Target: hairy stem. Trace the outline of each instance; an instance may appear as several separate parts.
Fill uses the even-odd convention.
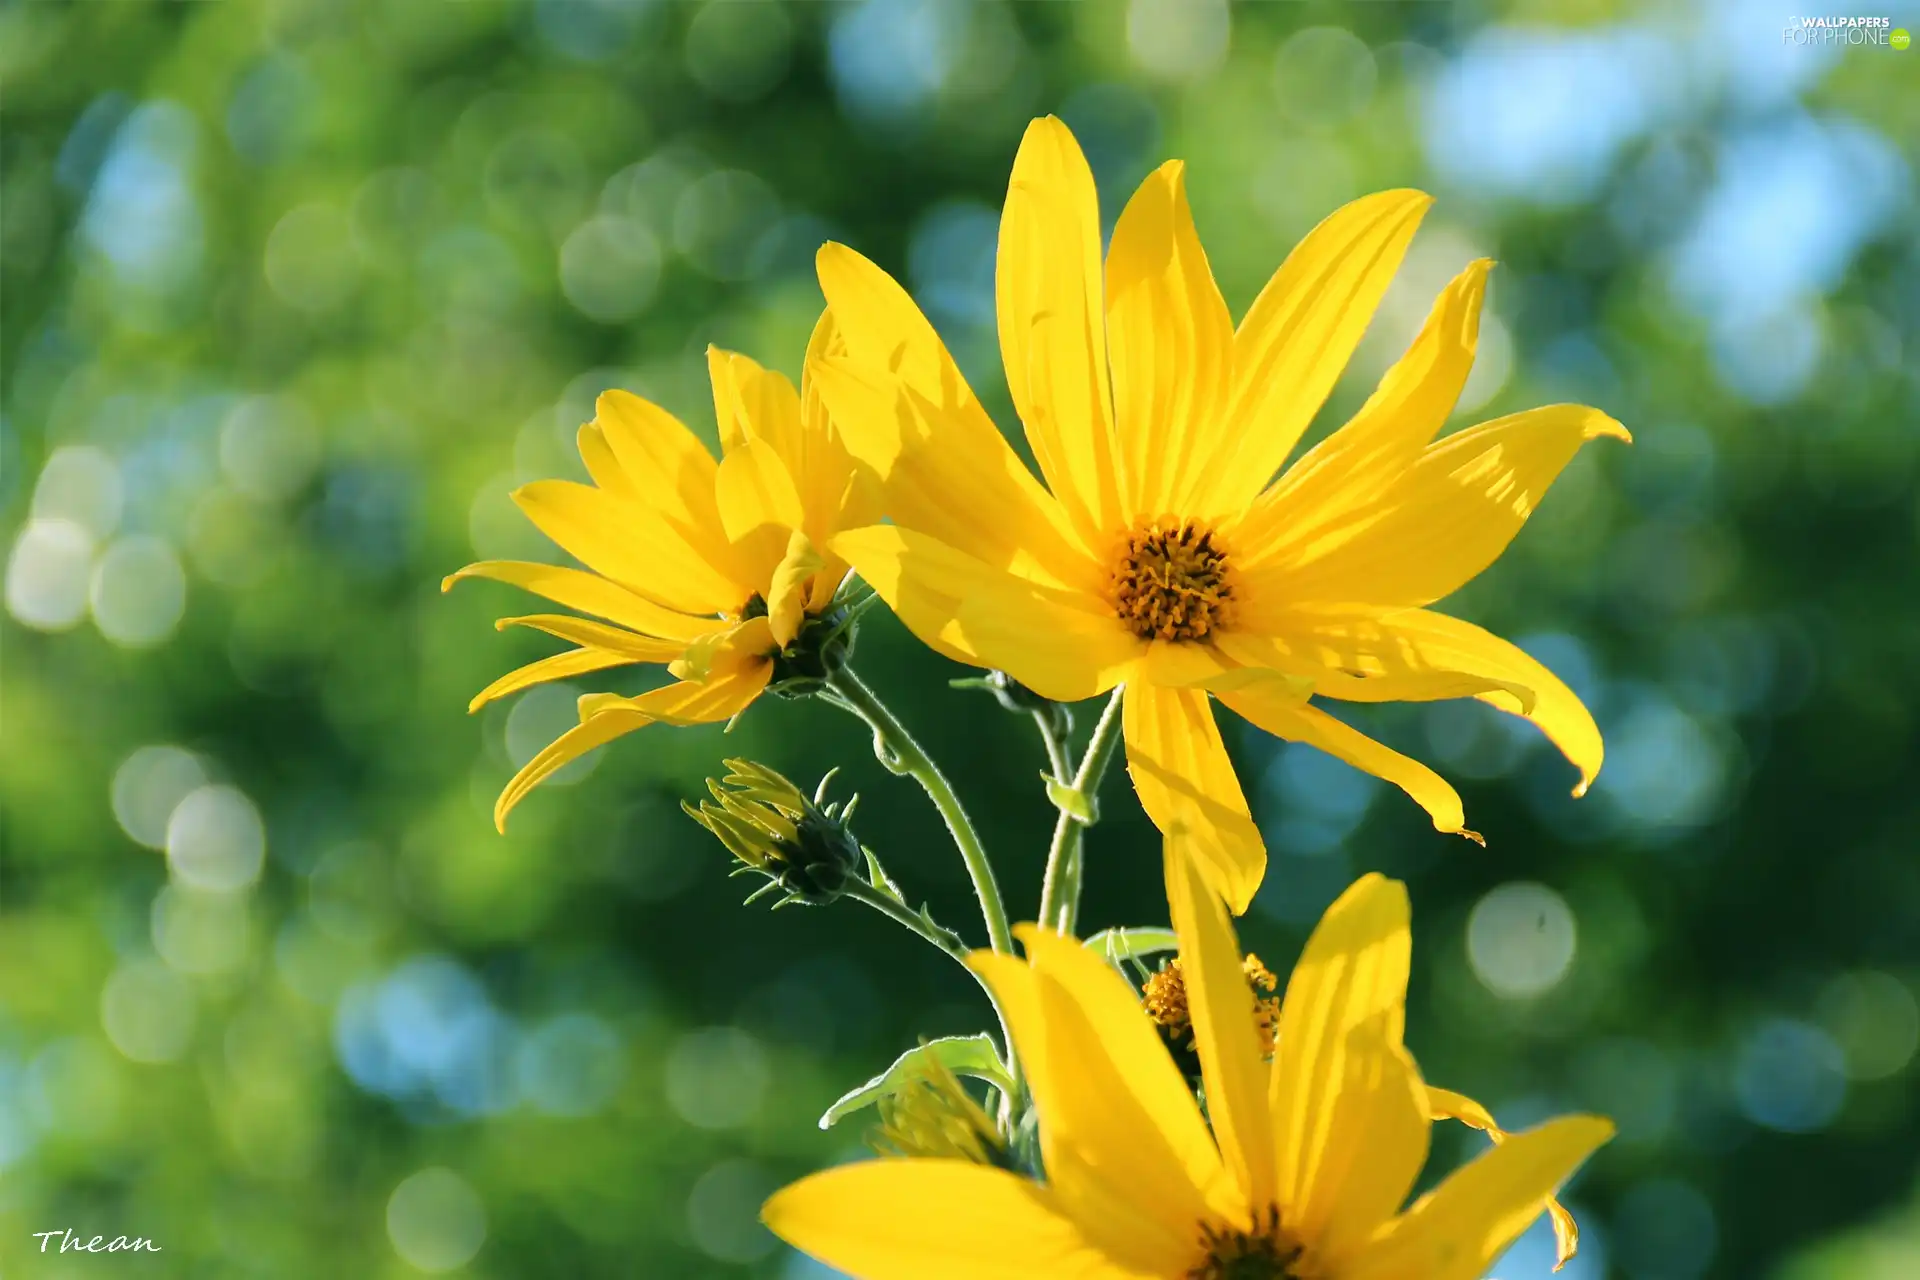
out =
[[[1084,828],[1088,825],[1061,808],[1056,821],[1044,875],[1039,919],[1041,926],[1071,935],[1076,925],[1082,881]],[[1073,789],[1091,801],[1096,794],[1121,738],[1123,687],[1115,687],[1103,711],[1071,783]]]
[[[970,952],[958,935],[933,923],[888,894],[856,879],[850,882],[843,891],[846,896],[857,900],[887,916],[965,966]],[[984,988],[984,981],[974,975]]]
[[[892,772],[913,777],[926,791],[947,826],[972,882],[993,951],[1012,955],[1013,941],[1004,902],[990,861],[971,822],[946,777],[897,718],[848,666],[843,666],[827,678],[831,699],[862,719],[873,730],[875,755]],[[1004,1131],[1011,1136],[1024,1108],[1025,1080],[1007,1017],[990,988],[983,983],[998,1019],[1013,1089],[1003,1095],[1000,1121]]]
[[[865,721],[873,729],[875,754],[891,772],[913,777],[928,794],[948,828],[972,882],[993,950],[1011,955],[1013,946],[1007,914],[991,863],[970,820],[946,777],[901,723],[849,667],[842,667],[828,678],[829,686],[844,706]]]
[[[1050,773],[1057,780],[1066,783],[1071,765],[1067,750],[1067,744],[1061,733],[1057,732],[1053,718],[1044,711],[1035,711],[1031,714],[1041,735],[1048,761]]]

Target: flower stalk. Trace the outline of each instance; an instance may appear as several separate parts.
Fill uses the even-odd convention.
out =
[[[848,667],[842,667],[827,677],[827,689],[837,703],[866,722],[873,732],[875,756],[893,773],[914,778],[933,801],[962,858],[976,894],[991,945],[994,951],[1012,955],[1012,935],[1003,899],[990,860],[967,813],[943,772],[871,689]]]
[[[1121,737],[1124,687],[1115,687],[1103,711],[1071,783],[1071,792],[1085,802],[1082,814],[1062,803],[1059,808],[1045,869],[1039,915],[1040,926],[1070,935],[1075,931],[1082,883],[1084,832],[1098,817],[1094,801]]]
[[[872,729],[875,756],[893,773],[913,777],[927,793],[944,821],[967,869],[981,910],[991,946],[996,953],[1012,955],[1013,947],[1011,928],[992,864],[965,810],[947,778],[899,720],[849,666],[844,665],[830,675],[823,695],[862,719]],[[1003,1093],[999,1121],[1004,1131],[1012,1134],[1025,1105],[1025,1081],[1006,1014],[990,988],[986,989],[998,1019],[1012,1086]]]

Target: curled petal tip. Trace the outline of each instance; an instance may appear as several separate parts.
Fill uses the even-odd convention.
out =
[[[1482,848],[1486,847],[1485,837],[1480,833],[1464,828],[1454,833],[1469,840]]]
[[[1592,409],[1584,431],[1584,438],[1588,440],[1604,437],[1617,439],[1627,444],[1634,443],[1631,434],[1625,426],[1602,411]]]

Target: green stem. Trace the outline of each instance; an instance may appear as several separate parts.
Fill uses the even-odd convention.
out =
[[[969,950],[958,935],[933,923],[888,894],[856,879],[850,882],[843,890],[844,894],[879,911],[965,966],[970,954]],[[986,990],[986,983],[974,973],[975,980]]]
[[[1058,814],[1044,874],[1039,920],[1042,926],[1071,936],[1076,924],[1082,881],[1083,832],[1086,825],[1063,809]],[[1071,784],[1074,790],[1093,801],[1121,738],[1124,687],[1116,687],[1103,711]]]
[[[1067,781],[1070,764],[1066,744],[1061,734],[1056,732],[1053,720],[1045,711],[1030,712],[1040,733],[1048,760],[1051,776],[1062,782]]]
[[[1000,1090],[1005,1112],[1002,1122],[1010,1137],[1014,1118],[1019,1109],[1017,1094],[1024,1089],[1024,1082],[1012,1050],[1010,1031],[991,986],[968,963],[970,952],[958,935],[935,924],[919,913],[911,911],[900,901],[856,878],[843,889],[845,895],[875,909],[909,930],[952,958],[964,968],[985,993],[1001,1022],[1003,1039],[1007,1047],[1005,1056],[1011,1082],[1009,1088]]]
[[[1013,943],[1005,907],[990,861],[967,814],[945,776],[905,728],[849,667],[843,666],[828,678],[828,686],[843,704],[873,729],[875,754],[891,772],[912,776],[928,794],[947,826],[966,867],[978,900],[993,950],[1012,955]]]
[[[972,881],[994,952],[1012,955],[1013,941],[1004,903],[990,861],[971,822],[947,779],[907,730],[848,666],[842,666],[827,678],[832,699],[867,723],[873,731],[875,756],[892,772],[912,776],[929,795],[947,826]],[[1010,1141],[1025,1107],[1025,1077],[1006,1013],[988,984],[981,980],[998,1019],[1012,1087],[1002,1095],[1000,1125]]]

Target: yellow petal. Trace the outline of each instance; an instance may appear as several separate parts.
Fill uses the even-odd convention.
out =
[[[1287,1217],[1302,1240],[1309,1241],[1317,1262],[1330,1273],[1339,1274],[1339,1263],[1367,1242],[1403,1205],[1428,1158],[1430,1131],[1425,1092],[1418,1070],[1392,1026],[1398,1011],[1362,1022],[1348,1034],[1337,1094],[1331,1101],[1326,1140],[1300,1200],[1290,1204]]]
[[[719,469],[715,490],[723,524],[751,586],[763,595],[788,545],[790,532],[803,527],[805,522],[798,491],[779,453],[764,440],[749,436],[729,450]]]
[[[731,386],[726,401],[736,420],[722,426],[721,436],[726,443],[723,453],[729,456],[744,439],[756,439],[772,447],[792,471],[804,460],[799,397],[791,381],[779,372],[766,369],[747,356],[710,346],[708,352],[710,374],[717,386],[723,377]],[[716,407],[722,402],[716,393]]]
[[[783,649],[798,634],[808,603],[807,587],[811,576],[822,568],[823,559],[803,531],[795,528],[789,536],[786,551],[771,575],[767,597],[772,640]]]
[[[849,575],[850,565],[829,551],[822,555],[823,567],[814,574],[808,585],[806,607],[807,611],[815,613],[825,613],[840,587]]]
[[[714,660],[712,672],[703,680],[683,679],[631,698],[607,693],[585,695],[579,700],[583,720],[607,713],[637,712],[659,722],[682,727],[730,720],[746,709],[763,691],[771,674],[771,663],[742,651],[725,652]]]
[[[1043,696],[1060,701],[1077,701],[1112,689],[1142,650],[1143,644],[1123,629],[1104,603],[1061,590],[1039,586],[990,567],[933,538],[898,526],[874,526],[838,535],[832,545],[923,642],[959,662],[1004,670]]]
[[[581,723],[537,754],[510,781],[496,801],[494,814],[497,828],[503,832],[507,815],[532,789],[564,765],[615,738],[654,722],[687,725],[727,720],[743,711],[765,687],[771,674],[771,663],[763,662],[729,667],[705,681],[682,680],[628,699],[612,694],[589,694],[579,699]]]
[[[1481,1104],[1465,1095],[1430,1086],[1427,1090],[1429,1110],[1432,1119],[1453,1119],[1485,1132],[1497,1144],[1505,1141],[1508,1135],[1497,1124],[1489,1111]],[[1549,1197],[1545,1207],[1551,1221],[1556,1241],[1556,1261],[1553,1269],[1557,1272],[1578,1253],[1579,1229],[1576,1221],[1557,1197]]]
[[[565,765],[616,738],[651,723],[653,718],[637,711],[613,710],[606,713],[590,717],[565,733],[534,756],[509,782],[496,801],[494,816],[496,827],[503,835],[508,814],[537,785]]]
[[[716,483],[716,495],[727,536],[736,542],[764,526],[775,525],[784,531],[800,527],[805,522],[796,486],[778,452],[762,440],[749,438],[730,451],[720,466]]]
[[[1014,1174],[962,1161],[897,1159],[855,1163],[819,1172],[774,1194],[761,1213],[769,1229],[790,1244],[858,1280],[1060,1280],[1161,1280],[1161,1276],[1120,1265],[1093,1246],[1048,1190]]]
[[[1235,333],[1233,361],[1234,389],[1228,412],[1230,428],[1242,441],[1231,467],[1221,468],[1211,489],[1212,516],[1236,511],[1252,502],[1290,454],[1339,377],[1392,278],[1431,199],[1418,191],[1396,190],[1365,196],[1332,213],[1295,248],[1259,295]]]
[[[1184,512],[1233,437],[1225,431],[1234,328],[1196,233],[1184,186],[1182,161],[1170,161],[1145,180],[1127,205],[1114,229],[1106,266],[1106,319],[1116,425],[1125,460],[1125,515],[1132,521]]]
[[[1061,585],[1097,589],[1101,571],[1088,556],[1055,499],[1034,478],[977,401],[939,337],[902,287],[877,266],[847,246],[829,243],[818,254],[818,274],[846,352],[838,359],[830,349],[810,354],[806,380],[817,389],[849,451],[883,483],[887,508],[896,523],[924,532],[995,568],[1011,569]]]
[[[1145,642],[1145,652],[1137,670],[1137,677],[1145,683],[1164,688],[1190,688],[1209,687],[1235,666],[1212,644],[1154,639]]]
[[[1031,122],[1016,157],[1001,221],[996,266],[998,333],[1011,395],[1040,469],[1089,548],[1098,546],[1101,535],[1122,529],[1121,484],[1111,414],[1101,288],[1101,228],[1093,176],[1073,135],[1059,119],[1048,117]]]
[[[1630,440],[1624,428],[1600,411],[1579,405],[1556,405],[1517,414],[1458,432],[1428,447],[1419,460],[1356,517],[1365,527],[1357,535],[1311,543],[1270,562],[1284,577],[1260,589],[1311,607],[1319,603],[1395,608],[1424,605],[1452,593],[1495,561],[1530,516],[1552,482],[1585,442],[1602,436]]]
[[[603,435],[629,485],[637,493],[642,504],[657,512],[686,539],[697,544],[718,542],[720,529],[713,493],[716,464],[708,449],[690,429],[663,408],[626,391],[615,389],[600,394],[593,424]]]
[[[745,421],[746,416],[739,402],[738,389],[733,378],[728,352],[710,344],[706,351],[710,385],[714,401],[718,435],[723,458],[746,437]]]
[[[1276,1175],[1269,1106],[1264,1086],[1266,1067],[1256,1027],[1254,996],[1242,968],[1242,955],[1224,905],[1187,851],[1188,840],[1175,836],[1165,840],[1165,870],[1172,923],[1179,940],[1179,951],[1196,1048],[1200,1059],[1212,1127],[1222,1155],[1241,1188],[1245,1204],[1257,1213],[1276,1203]]]
[[[1180,1275],[1191,1260],[1206,1210],[1202,1191],[1190,1185],[1182,1150],[1173,1145],[1106,1051],[1098,1026],[1058,981],[1007,955],[976,951],[968,963],[991,986],[1027,1070],[1039,1124],[1043,1162],[1058,1204],[1105,1254],[1156,1276]]]
[[[846,354],[846,344],[830,309],[822,311],[809,342],[800,385],[800,427],[793,456],[784,458],[799,490],[805,521],[802,527],[816,546],[822,546],[840,529],[874,523],[883,515],[878,485],[870,470],[853,459],[809,370],[815,365]]]
[[[1476,1280],[1542,1212],[1548,1198],[1615,1131],[1612,1123],[1594,1116],[1567,1116],[1514,1136],[1469,1163],[1420,1200],[1342,1269],[1341,1280]]]
[[[486,687],[470,701],[468,709],[471,714],[493,701],[537,684],[564,679],[612,667],[631,664],[637,660],[622,654],[593,648],[582,648],[561,653],[530,663],[504,675]]]
[[[1311,449],[1259,498],[1249,516],[1234,530],[1233,541],[1238,554],[1254,562],[1337,531],[1415,461],[1449,417],[1473,365],[1481,310],[1491,260],[1481,259],[1469,265],[1439,296],[1421,332],[1359,412],[1338,431]]]
[[[503,582],[537,594],[566,607],[606,619],[642,633],[687,641],[714,629],[714,618],[693,616],[663,606],[608,579],[576,569],[528,562],[482,561],[466,566],[442,580],[443,591],[462,579],[483,578]]]
[[[1507,705],[1531,710],[1535,696],[1528,686],[1486,675],[1420,667],[1356,637],[1377,634],[1377,620],[1363,615],[1354,620],[1325,623],[1301,619],[1286,636],[1235,634],[1221,637],[1215,644],[1222,653],[1249,666],[1283,671],[1304,681],[1311,692],[1339,700],[1366,703],[1445,700],[1501,692]]]
[[[1579,697],[1546,667],[1514,645],[1471,623],[1428,610],[1405,610],[1381,617],[1324,621],[1310,635],[1383,678],[1482,681],[1488,688],[1463,690],[1499,710],[1530,720],[1555,744],[1580,773],[1572,794],[1582,796],[1600,769],[1605,751],[1599,729]],[[1329,684],[1317,687],[1335,698],[1351,696]]]
[[[1479,835],[1464,828],[1464,813],[1459,796],[1447,782],[1428,767],[1389,748],[1313,706],[1292,703],[1258,688],[1219,692],[1218,697],[1234,711],[1265,730],[1289,741],[1307,743],[1400,788],[1427,812],[1436,830],[1482,842]]]
[[[546,480],[526,485],[512,495],[517,505],[546,536],[591,569],[668,608],[694,613],[719,613],[738,609],[752,588],[732,581],[694,546],[649,511],[603,490],[566,481]]]
[[[1135,1103],[1152,1124],[1185,1175],[1185,1187],[1176,1187],[1182,1212],[1196,1214],[1209,1207],[1213,1217],[1245,1215],[1248,1205],[1239,1188],[1230,1184],[1213,1137],[1196,1106],[1191,1088],[1172,1060],[1157,1030],[1143,1013],[1139,994],[1109,965],[1074,939],[1029,924],[1015,928],[1035,970],[1056,983],[1079,1008]],[[1186,1193],[1187,1186],[1198,1193],[1198,1200]]]
[[[495,623],[498,630],[516,626],[534,629],[581,646],[596,648],[635,662],[667,663],[679,658],[686,648],[685,642],[658,639],[575,616],[549,614],[502,618]]]
[[[1281,1203],[1286,1206],[1312,1205],[1320,1171],[1344,1160],[1337,1123],[1339,1094],[1347,1081],[1356,1028],[1373,1027],[1381,1045],[1401,1044],[1410,954],[1410,911],[1404,885],[1371,873],[1355,883],[1326,911],[1292,972],[1282,1004],[1270,1089]]]
[[[1245,911],[1264,874],[1266,856],[1263,841],[1251,817],[1203,690],[1166,688],[1132,682],[1126,689],[1122,716],[1129,770],[1144,809],[1164,835],[1181,838],[1205,879],[1237,915]]]
[[[576,434],[577,448],[595,486],[613,493],[624,501],[644,505],[646,501],[639,488],[629,476],[614,453],[601,427],[591,422],[581,426]]]
[[[669,665],[669,672],[681,681],[705,681],[721,675],[735,674],[753,666],[768,664],[778,647],[773,640],[771,617],[763,616],[744,620],[715,631],[690,644],[682,657]]]

